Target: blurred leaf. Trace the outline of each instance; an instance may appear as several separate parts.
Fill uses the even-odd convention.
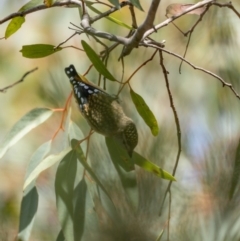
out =
[[[175,177],[174,177],[169,173],[161,168],[155,164],[147,160],[136,152],[134,152],[133,155],[133,160],[135,163],[135,164],[139,166],[145,170],[154,174],[161,178],[173,181],[176,181]]]
[[[108,79],[113,81],[117,81],[116,80],[108,70],[103,63],[99,57],[91,47],[83,40],[81,42],[84,49],[88,57],[98,72]]]
[[[41,145],[35,152],[32,156],[28,165],[28,166],[25,178],[25,182],[29,177],[33,171],[33,170],[37,168],[37,167],[44,158],[46,155],[50,150],[52,141],[51,140]],[[37,177],[36,175],[34,179],[33,177],[30,182],[27,183],[29,184]],[[25,188],[27,187],[26,185]]]
[[[62,230],[61,230],[58,235],[56,241],[66,241]]]
[[[24,192],[23,194],[23,198],[21,203],[20,214],[19,228],[19,232],[17,236],[18,240],[25,241],[29,240],[33,224],[37,210],[38,206],[38,193],[35,184],[35,182],[32,182]]]
[[[43,1],[44,0],[32,0],[27,3],[22,7],[20,9],[18,12],[22,12],[30,9],[34,7],[36,7],[40,5],[42,5]]]
[[[81,130],[75,122],[71,122],[69,126],[69,138],[70,140],[75,139],[83,139],[84,137],[84,136]]]
[[[31,171],[31,172],[26,179],[24,183],[24,189],[36,178],[37,178],[40,173],[53,165],[61,159],[68,153],[72,150],[70,149],[72,148],[68,147],[67,148],[61,151],[60,153],[56,154],[53,155],[53,154],[47,157],[40,162],[38,166],[32,166],[34,167]],[[30,170],[29,171],[30,173]]]
[[[183,4],[173,3],[175,4],[170,4],[166,9],[166,15],[171,15],[171,16],[180,14],[185,11],[189,8],[195,4]],[[205,11],[206,7],[207,6],[203,6],[203,7],[198,8],[191,11],[185,14],[193,14],[200,15]]]
[[[232,199],[233,196],[237,185],[239,180],[240,174],[240,141],[239,141],[235,156],[235,161],[234,168],[232,176],[231,185],[229,193],[229,199]]]
[[[139,10],[144,11],[139,1],[140,0],[129,0],[133,5],[134,6],[139,9]]]
[[[45,121],[51,116],[53,112],[51,109],[45,108],[37,108],[35,109],[34,109],[29,112],[18,121],[7,134],[0,146],[0,158],[5,154],[8,149],[12,146],[31,130],[39,125]]]
[[[164,231],[164,229],[162,230],[161,231],[157,239],[156,240],[156,241],[160,241],[163,235]]]
[[[48,7],[52,6],[52,5],[54,2],[54,0],[45,0],[43,1],[46,6]]]
[[[84,230],[85,222],[86,204],[86,199],[87,187],[86,182],[84,177],[79,183],[75,189],[74,194],[75,198],[74,213],[74,240],[81,240]],[[88,211],[90,210],[88,209],[87,209]]]
[[[157,121],[154,115],[147,105],[143,98],[131,89],[130,90],[130,94],[133,102],[138,112],[145,122],[150,128],[152,133],[154,136],[158,135],[159,130]]]
[[[63,49],[61,47],[55,48],[55,46],[46,44],[36,44],[32,45],[26,45],[21,47],[23,48],[19,51],[22,52],[22,56],[28,58],[40,58],[45,57],[49,55],[53,54]]]
[[[79,142],[77,140],[73,139],[71,142],[72,149],[76,151],[77,153],[77,157],[80,162],[88,172],[94,180],[105,193],[111,201],[111,198],[107,191],[103,185],[95,174],[91,167],[88,164],[85,157],[80,145],[79,146]]]
[[[120,4],[119,6],[119,0],[108,0],[110,3],[119,8]]]
[[[105,141],[110,155],[112,160],[115,165],[117,164],[121,166],[124,170],[128,172],[134,170],[134,164],[128,153],[125,148],[122,147],[114,138],[106,137],[105,136]]]
[[[56,204],[57,202],[57,212],[64,236],[68,241],[75,241],[74,236],[74,223],[73,225],[74,209],[73,203],[74,195],[74,185],[76,176],[77,166],[77,157],[76,152],[72,150],[63,158],[58,167],[55,180]]]
[[[104,18],[106,18],[107,19],[112,22],[113,22],[118,25],[124,27],[128,29],[132,29],[133,28],[129,25],[128,25],[121,21],[115,18],[108,16]],[[94,12],[98,14],[102,14],[102,12],[93,7],[91,4],[87,4],[88,8],[89,8]]]
[[[25,22],[25,18],[21,16],[19,16],[14,18],[13,18],[8,25],[5,32],[5,39],[6,39],[16,32],[17,30],[21,28],[22,24]]]

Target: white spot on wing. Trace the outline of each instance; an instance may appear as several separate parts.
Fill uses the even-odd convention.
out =
[[[94,92],[92,90],[88,90],[88,93],[91,94]]]
[[[86,85],[84,85],[84,88],[86,89],[90,88]]]

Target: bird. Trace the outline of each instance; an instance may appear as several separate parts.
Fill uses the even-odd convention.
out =
[[[132,119],[125,114],[118,98],[109,94],[99,87],[87,81],[85,77],[79,76],[74,66],[72,63],[69,67],[65,68],[65,72],[68,77],[73,89],[73,93],[81,113],[88,123],[93,130],[107,137],[111,137],[115,139],[125,148],[128,153],[130,157],[132,157],[133,151],[138,143],[138,134],[136,126]]]

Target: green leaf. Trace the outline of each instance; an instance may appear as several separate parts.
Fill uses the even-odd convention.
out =
[[[74,241],[74,228],[73,224],[74,210],[73,199],[74,201],[74,187],[77,169],[77,157],[76,152],[72,150],[63,158],[58,167],[56,175],[55,184],[57,211],[59,219],[65,239],[69,241]]]
[[[51,109],[45,108],[37,108],[35,109],[34,109],[29,112],[18,121],[7,134],[0,146],[0,158],[5,154],[8,149],[12,146],[31,130],[39,125],[45,121],[51,116],[53,112]]]
[[[84,49],[88,57],[98,72],[108,79],[113,81],[117,81],[116,80],[108,70],[103,63],[99,57],[91,47],[83,40],[81,42]]]
[[[154,136],[158,135],[159,130],[157,121],[154,115],[142,97],[135,92],[131,89],[130,90],[130,94],[133,102],[138,112],[145,122],[150,128],[152,133]]]
[[[5,33],[5,39],[6,39],[16,32],[17,32],[17,30],[21,28],[22,24],[25,22],[25,18],[21,16],[19,16],[14,18],[13,18],[8,25],[6,30]]]
[[[229,199],[231,200],[233,196],[237,185],[239,180],[240,174],[240,139],[238,145],[235,156],[235,162],[232,176],[231,185],[229,192]]]
[[[47,154],[50,150],[52,141],[51,140],[41,145],[35,152],[32,156],[28,165],[28,166],[25,178],[25,183],[26,181],[32,173],[37,167]],[[31,178],[31,182],[29,179],[28,184],[28,185],[33,181],[35,180],[37,176],[33,177],[35,178]],[[25,189],[27,186],[27,185],[23,188]]]
[[[117,0],[108,0],[110,3],[117,7],[121,6],[119,5],[119,1]]]
[[[126,149],[121,146],[114,138],[106,137],[105,140],[109,153],[114,164],[115,165],[120,165],[124,170],[128,172],[134,170],[134,164],[132,160],[126,150]]]
[[[17,236],[18,240],[25,241],[29,240],[33,224],[37,210],[38,206],[38,193],[35,184],[35,182],[32,182],[24,192],[23,197],[21,204],[20,212],[19,231],[19,232]]]
[[[108,197],[111,201],[111,198],[107,191],[103,185],[95,174],[91,167],[88,164],[85,157],[83,152],[80,146],[78,141],[74,139],[70,141],[72,142],[71,143],[72,149],[76,151],[77,155],[77,157],[80,162],[92,177],[95,181]]]
[[[140,0],[129,0],[133,5],[134,6],[139,9],[139,10],[144,11],[139,1]]]
[[[26,11],[30,9],[38,6],[43,4],[43,0],[32,0],[27,3],[22,7],[20,9],[18,12],[21,12]]]
[[[33,45],[26,45],[21,47],[23,48],[19,51],[22,52],[22,56],[28,58],[40,58],[48,56],[57,52],[63,49],[61,47],[55,48],[55,46],[47,44],[35,44]]]
[[[62,230],[61,229],[57,237],[56,241],[66,241]]]
[[[176,181],[175,177],[174,177],[169,173],[161,168],[155,164],[147,160],[136,152],[134,152],[132,157],[135,164],[139,166],[145,170],[154,174],[161,178],[173,181]]]
[[[26,178],[24,184],[24,188],[23,186],[24,190],[33,180],[37,178],[40,173],[53,165],[61,159],[68,153],[72,150],[70,149],[72,148],[68,147],[67,148],[63,150],[59,153],[57,154],[53,154],[49,156],[44,159],[36,166],[34,165],[29,174]]]
[[[87,213],[88,215],[88,211],[86,212],[86,201],[87,189],[87,185],[84,177],[78,184],[76,188],[75,187],[74,195],[75,199],[74,206],[74,234],[75,240],[81,240],[84,230],[86,215]],[[89,202],[87,205],[89,206]],[[89,210],[88,208],[87,209],[88,210]]]
[[[108,16],[104,18],[106,18],[107,19],[112,22],[113,22],[118,25],[124,27],[128,29],[132,29],[133,28],[129,25],[128,25],[121,21],[115,18]],[[88,8],[89,8],[94,12],[98,14],[102,14],[102,12],[93,7],[91,4],[87,4]]]

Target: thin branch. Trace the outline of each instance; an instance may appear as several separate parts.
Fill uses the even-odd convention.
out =
[[[186,37],[189,33],[189,36],[185,51],[183,56],[185,59],[187,52],[188,48],[190,43],[191,37],[194,30],[197,26],[202,20],[203,17],[210,7],[212,5],[208,4],[205,10],[201,13],[199,18],[189,31],[188,31],[185,33],[184,34]],[[181,69],[183,61],[184,60],[182,60],[179,67],[179,72],[181,75]]]
[[[119,10],[119,7],[111,7],[110,9],[105,12],[98,15],[94,17],[90,17],[90,22],[89,20],[90,24],[91,24],[99,20],[100,19],[101,19],[108,16],[113,13]],[[122,8],[128,5],[131,6],[133,5],[131,3],[127,1],[124,1],[120,3],[120,8]]]
[[[181,152],[181,131],[180,124],[178,116],[174,103],[172,95],[170,88],[168,77],[168,72],[165,67],[163,61],[163,55],[161,50],[159,50],[160,62],[160,66],[161,66],[165,81],[169,98],[171,108],[172,108],[173,113],[176,126],[177,134],[178,150],[176,158],[175,163],[173,170],[172,175],[175,176],[179,161]],[[162,209],[168,192],[170,192],[170,189],[173,181],[170,181],[165,192],[160,210],[159,215],[161,215]]]
[[[239,100],[240,98],[240,96],[236,91],[232,85],[232,84],[227,82],[219,76],[210,71],[205,69],[192,64],[192,63],[187,60],[181,56],[177,54],[162,48],[158,46],[152,45],[147,43],[141,46],[143,46],[150,47],[161,50],[182,60],[189,65],[194,69],[201,71],[207,74],[212,76],[217,79],[222,83],[223,87],[227,86],[234,94]]]
[[[20,83],[23,82],[26,76],[35,71],[39,68],[37,67],[25,73],[20,80],[17,81],[12,84],[1,89],[0,88],[0,92],[4,93],[8,90],[7,89],[11,88]]]
[[[126,84],[128,84],[133,76],[137,73],[139,69],[140,69],[149,62],[152,61],[157,52],[157,50],[155,51],[154,52],[151,57],[142,63],[130,76],[123,84],[119,90],[117,96],[118,96]]]
[[[211,4],[218,6],[219,7],[226,7],[232,9],[235,14],[240,18],[240,14],[232,4],[232,2],[227,3],[223,4],[215,2]]]
[[[167,19],[161,23],[154,26],[154,28],[152,28],[146,31],[144,34],[142,39],[144,39],[153,33],[157,30],[167,26],[170,23],[191,11],[198,8],[202,7],[207,4],[213,3],[217,0],[205,0],[200,2],[190,7],[181,13],[177,15],[175,15]]]
[[[58,48],[67,42],[76,35],[79,33],[77,32],[76,32],[73,34],[65,40],[57,45],[54,49],[57,49]]]
[[[68,111],[68,106],[70,106],[72,95],[72,90],[71,93],[70,93],[64,106],[64,108],[59,109],[61,110],[57,109],[54,109],[54,111],[61,111],[62,113],[62,115],[60,125],[57,130],[54,134],[52,138],[51,138],[52,140],[56,137],[60,130],[64,131],[64,127],[63,126],[65,119],[66,116]]]
[[[31,13],[42,10],[47,9],[54,7],[69,6],[71,5],[71,8],[73,4],[78,6],[81,7],[81,2],[80,2],[77,0],[65,0],[67,1],[55,2],[49,7],[47,5],[43,4],[37,6],[26,10],[27,11],[16,12],[9,15],[1,20],[0,19],[0,24],[1,24],[14,18],[20,16],[25,16]]]

